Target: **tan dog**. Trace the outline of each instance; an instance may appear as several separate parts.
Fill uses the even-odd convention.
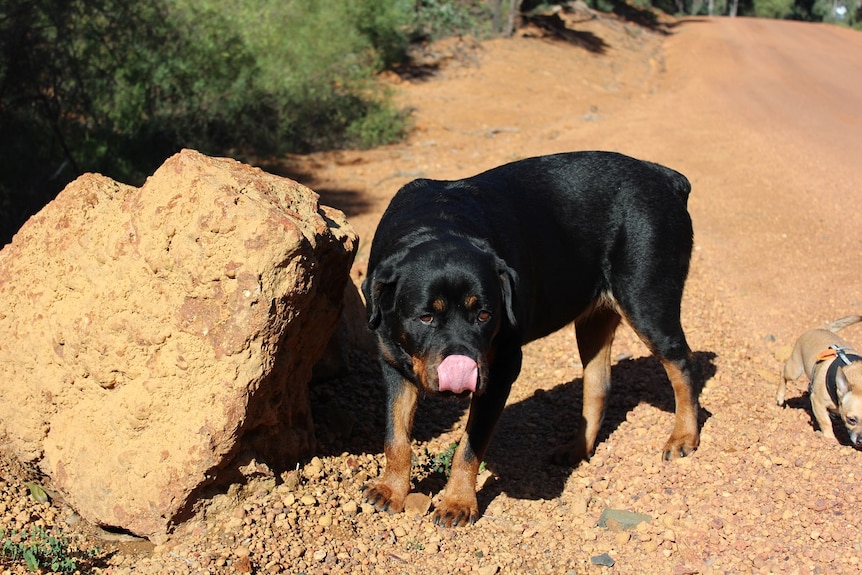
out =
[[[839,414],[847,429],[852,443],[858,447],[862,447],[862,357],[855,352],[848,343],[835,333],[841,329],[862,321],[862,315],[853,315],[836,320],[821,328],[810,330],[800,337],[784,367],[783,376],[776,394],[776,400],[779,406],[784,406],[787,381],[796,381],[804,372],[810,379],[809,392],[812,411],[824,437],[835,439],[829,412]]]

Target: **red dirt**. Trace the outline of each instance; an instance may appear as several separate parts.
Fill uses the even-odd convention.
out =
[[[588,573],[858,573],[862,556],[862,537],[854,523],[861,501],[862,451],[822,438],[812,427],[803,380],[788,388],[789,408],[777,408],[774,396],[783,360],[802,331],[862,309],[862,278],[856,258],[862,254],[862,113],[862,34],[833,26],[747,19],[695,19],[681,22],[665,35],[604,18],[579,18],[572,28],[604,52],[593,52],[559,39],[526,37],[475,44],[454,42],[435,48],[446,64],[427,80],[392,81],[402,103],[415,109],[416,128],[405,143],[368,151],[353,151],[288,158],[282,168],[323,195],[322,202],[343,209],[362,237],[353,277],[361,281],[375,224],[398,187],[417,177],[458,178],[519,158],[566,150],[609,149],[668,165],[689,176],[696,247],[683,306],[683,321],[690,343],[710,375],[702,396],[703,422],[701,448],[691,457],[664,464],[659,453],[672,425],[672,394],[662,370],[628,328],[621,329],[615,344],[614,392],[595,457],[571,470],[547,464],[544,455],[573,435],[581,373],[572,330],[564,330],[526,347],[524,367],[492,443],[479,499],[483,517],[473,526],[456,530],[436,528],[423,508],[390,517],[358,505],[360,485],[381,471],[383,395],[373,369],[361,364],[352,378],[313,389],[322,454],[279,486],[231,493],[143,558],[122,547],[108,571],[119,573]],[[463,404],[428,402],[420,407],[416,428],[417,492],[435,494],[442,485],[431,469],[430,458],[458,439],[465,419]],[[608,507],[648,514],[653,519],[629,532],[597,527],[598,516]],[[616,561],[611,568],[592,565],[591,559],[606,553]],[[862,347],[862,325],[841,334]]]
[[[602,19],[575,27],[606,40],[606,53],[596,55],[554,39],[519,38],[486,42],[467,59],[455,60],[431,81],[398,83],[403,102],[415,108],[416,129],[406,144],[369,152],[330,154],[301,159],[314,165],[312,186],[347,210],[364,241],[354,271],[361,278],[375,224],[393,191],[414,177],[458,178],[522,157],[568,150],[607,149],[662,163],[684,172],[694,184],[690,204],[697,245],[683,310],[690,344],[716,368],[701,398],[706,416],[700,451],[678,464],[663,465],[656,459],[672,417],[636,391],[592,462],[575,470],[561,490],[534,489],[576,499],[590,494],[584,525],[560,531],[577,548],[568,564],[580,572],[602,569],[586,565],[588,557],[606,551],[617,559],[616,573],[858,572],[862,543],[851,518],[862,501],[859,477],[862,452],[822,439],[812,428],[802,381],[791,394],[794,408],[778,409],[773,400],[782,363],[797,336],[812,327],[862,309],[862,279],[855,258],[862,255],[862,145],[862,33],[825,25],[749,19],[694,19],[679,23],[667,37]],[[580,376],[572,334],[566,330],[528,347],[525,368],[509,403],[512,418],[533,398],[565,397],[579,405],[579,398],[559,385]],[[489,453],[496,474],[532,474],[542,482],[533,450],[551,448],[558,440],[540,435],[512,436],[519,428],[505,418]],[[673,539],[637,535],[621,546],[612,535],[592,534],[593,523],[605,504],[650,513],[671,525]],[[526,524],[548,513],[554,499],[500,495],[490,502],[487,512],[513,524]],[[623,330],[615,344],[621,357],[643,357],[647,352],[630,332]],[[620,362],[617,394],[631,393],[629,378],[643,376],[639,367]],[[559,574],[565,571],[559,548],[545,543],[554,557],[543,564]],[[534,455],[526,465],[505,460],[521,450]],[[858,325],[842,334],[862,347],[862,330]],[[490,528],[495,521],[480,521],[470,533]],[[458,438],[456,425],[446,440]],[[342,199],[361,198],[361,206]],[[570,420],[556,412],[557,423]]]

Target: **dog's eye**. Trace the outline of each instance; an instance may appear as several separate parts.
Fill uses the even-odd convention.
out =
[[[848,417],[847,419],[847,423],[852,426],[856,426],[858,423],[858,419],[855,417]]]
[[[423,325],[429,325],[433,322],[434,316],[431,314],[424,314],[419,317],[419,319]]]
[[[491,317],[491,313],[489,311],[485,310],[481,310],[478,315],[476,320],[480,323],[484,323],[488,321]]]

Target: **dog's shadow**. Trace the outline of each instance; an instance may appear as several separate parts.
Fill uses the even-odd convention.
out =
[[[810,397],[807,391],[801,395],[793,398],[786,399],[785,404],[786,408],[802,410],[806,412],[809,418],[809,424],[814,432],[820,429],[811,409],[811,404]],[[840,417],[830,412],[830,422],[837,441],[843,446],[853,447],[859,449],[850,439],[848,431]]]
[[[548,391],[540,390],[532,396],[505,409],[485,459],[488,466],[499,478],[479,492],[480,507],[484,509],[498,495],[504,492],[511,497],[522,499],[554,499],[562,494],[573,467],[551,464],[552,452],[575,438],[582,406],[583,379],[578,378],[570,382],[561,384]],[[651,356],[621,361],[612,367],[612,389],[607,401],[606,414],[597,439],[599,448],[638,405],[644,402],[672,414],[676,408],[673,391],[664,369],[658,360]],[[714,352],[696,352],[694,356],[700,375],[701,388],[695,391],[700,394],[703,384],[715,375]],[[701,407],[699,422],[700,427],[712,415]],[[670,427],[655,433],[670,433]],[[644,454],[661,458],[660,453]]]
[[[501,493],[520,499],[553,499],[561,495],[573,468],[552,464],[549,457],[555,449],[572,440],[576,434],[582,406],[582,379],[578,378],[548,390],[539,390],[530,397],[506,407],[491,441],[484,463],[499,479],[487,483],[478,493],[480,508],[484,509]],[[337,379],[313,386],[311,396],[318,437],[318,454],[328,455],[343,453],[377,453],[382,450],[385,433],[385,409],[386,395],[377,368],[352,373],[348,380]],[[612,386],[605,417],[596,442],[599,448],[640,403],[647,403],[669,413],[675,410],[673,391],[664,369],[658,360],[651,356],[621,361],[612,367]],[[420,442],[430,441],[455,426],[469,407],[468,399],[423,398],[419,404],[414,423],[413,438]],[[714,352],[695,352],[694,357],[700,372],[699,380],[704,383],[715,375]],[[435,493],[445,486],[445,478],[440,472],[422,479],[416,487],[418,491]],[[701,407],[700,426],[711,415]],[[454,434],[453,441],[460,441],[461,429]],[[670,433],[670,428],[655,433]]]

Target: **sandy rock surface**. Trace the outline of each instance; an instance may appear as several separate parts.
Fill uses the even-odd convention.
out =
[[[0,417],[12,451],[47,474],[54,489],[87,520],[151,537],[160,535],[194,500],[198,490],[215,480],[235,457],[257,458],[283,468],[311,455],[315,447],[307,388],[312,366],[322,353],[338,319],[356,237],[339,211],[319,207],[317,195],[299,184],[229,159],[215,159],[187,150],[167,160],[141,188],[125,186],[93,173],[80,177],[28,223],[0,255],[0,342],[0,369],[3,373]]]
[[[466,403],[429,400],[420,405],[415,432],[414,501],[408,514],[376,514],[359,499],[359,488],[382,471],[384,393],[374,364],[357,357],[350,377],[314,386],[311,397],[320,444],[317,457],[281,477],[263,477],[220,496],[160,546],[110,541],[101,568],[110,573],[482,573],[587,574],[858,573],[862,548],[854,515],[862,502],[862,451],[821,438],[812,427],[802,380],[788,390],[789,407],[777,408],[773,399],[782,363],[797,335],[814,326],[861,309],[862,285],[855,260],[862,249],[860,199],[862,68],[862,34],[824,25],[739,19],[687,20],[662,34],[601,17],[576,23],[578,43],[545,36],[444,46],[445,66],[431,78],[395,82],[404,104],[415,108],[416,130],[405,144],[374,150],[287,158],[281,168],[322,194],[323,202],[343,209],[362,238],[352,275],[361,281],[375,224],[396,188],[416,177],[456,178],[525,156],[566,150],[609,149],[667,164],[691,178],[696,245],[682,317],[690,342],[709,378],[702,396],[702,442],[695,455],[667,465],[658,456],[672,424],[673,398],[662,369],[628,329],[621,329],[615,343],[614,391],[595,457],[573,469],[549,465],[546,454],[574,434],[571,424],[579,404],[581,368],[570,329],[527,346],[524,367],[487,455],[479,495],[482,519],[467,529],[440,529],[431,524],[427,508],[444,484],[442,456],[464,427]],[[63,505],[32,505],[18,475],[9,469],[0,504],[7,526],[35,520],[66,525]],[[597,525],[607,508],[650,516],[626,531],[620,521]],[[841,334],[862,347],[862,325]]]

